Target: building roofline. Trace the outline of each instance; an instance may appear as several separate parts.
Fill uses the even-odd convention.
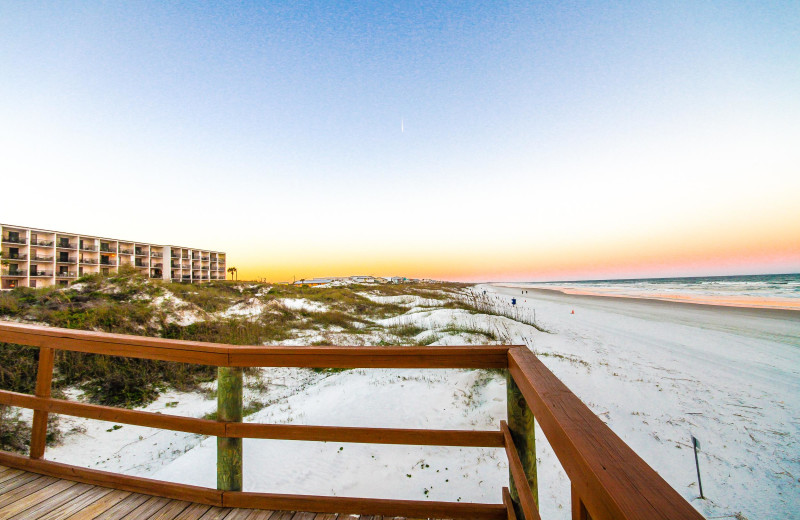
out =
[[[12,224],[0,223],[0,227],[8,227],[24,229],[35,231],[68,235],[72,235],[103,240],[131,243],[134,244],[144,244],[161,247],[166,247],[199,250],[217,253],[228,254],[224,251],[213,250],[207,249],[200,249],[192,247],[167,244],[161,244],[150,242],[137,241],[99,236],[100,235],[94,235],[45,229],[28,226],[23,226]]]

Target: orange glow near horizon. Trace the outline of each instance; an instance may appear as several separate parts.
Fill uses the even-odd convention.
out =
[[[678,206],[674,211],[652,209],[638,201],[623,209],[624,201],[611,201],[588,208],[579,203],[556,203],[545,197],[539,205],[545,209],[524,206],[513,208],[510,217],[491,219],[472,211],[454,215],[408,216],[388,222],[385,217],[399,212],[388,209],[374,218],[381,223],[365,222],[366,232],[356,236],[322,232],[309,234],[274,233],[266,247],[258,240],[227,244],[228,265],[238,267],[240,279],[263,279],[277,281],[330,276],[373,275],[463,281],[535,281],[723,275],[800,272],[800,211],[790,189],[774,195],[762,190],[705,206],[699,204]],[[669,205],[654,195],[651,204]]]
[[[470,244],[429,255],[389,248],[354,257],[343,251],[328,251],[320,258],[312,245],[297,254],[286,253],[266,260],[229,253],[229,264],[238,266],[240,279],[266,279],[270,281],[289,281],[293,279],[364,274],[380,276],[401,276],[459,281],[512,281],[622,278],[740,274],[800,271],[800,222],[787,222],[783,229],[739,226],[675,231],[652,237],[630,236],[623,239],[578,243],[554,247],[528,245],[523,248],[511,247],[484,248],[479,244]]]

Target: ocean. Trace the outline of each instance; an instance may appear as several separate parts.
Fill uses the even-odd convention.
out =
[[[800,273],[786,274],[662,278],[572,281],[564,282],[524,282],[512,284],[517,286],[558,289],[568,293],[657,299],[726,305],[800,309]]]

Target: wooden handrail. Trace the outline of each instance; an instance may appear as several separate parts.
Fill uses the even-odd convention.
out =
[[[502,497],[503,503],[506,508],[507,516],[507,520],[517,520],[516,514],[513,503],[509,488],[505,487],[502,490]]]
[[[286,424],[266,424],[225,422],[81,403],[49,398],[41,398],[25,394],[0,390],[0,404],[26,408],[51,413],[56,413],[98,420],[205,435],[223,437],[358,443],[424,445],[470,447],[503,447],[502,433],[497,431],[410,429],[296,425]]]
[[[666,520],[701,520],[702,516],[668,484],[577,397],[528,349],[509,349],[509,371],[519,387],[528,405],[571,481],[577,494],[593,520],[619,519]]]
[[[505,450],[507,455],[510,471],[519,493],[521,507],[524,514],[524,520],[541,520],[538,510],[537,505],[531,490],[527,485],[527,481],[522,462],[516,448],[506,421],[501,421],[501,430],[504,438]]]
[[[31,457],[23,457],[0,451],[0,463],[62,478],[215,505],[399,516],[444,516],[452,518],[513,518],[525,512],[525,520],[539,519],[534,493],[536,487],[535,464],[524,465],[519,455],[522,449],[527,461],[535,461],[533,427],[529,416],[511,428],[523,428],[527,437],[517,445],[505,421],[499,431],[430,430],[257,424],[208,420],[64,401],[49,396],[53,349],[166,361],[214,365],[230,371],[228,367],[273,366],[360,368],[508,368],[509,387],[514,386],[513,408],[530,409],[571,480],[574,514],[595,520],[616,519],[658,519],[698,520],[703,518],[524,346],[406,347],[311,347],[239,346],[102,333],[0,322],[0,341],[40,347],[36,396],[0,390],[0,404],[24,407],[35,410]],[[209,489],[101,472],[38,459],[43,451],[47,413],[60,413],[88,418],[216,436],[225,439],[258,438],[398,444],[505,447],[516,491],[504,489],[501,504],[476,504],[289,495],[241,492],[233,488]],[[515,511],[511,498],[518,491],[522,508]]]
[[[5,322],[0,322],[0,342],[3,342],[87,353],[225,367],[369,368],[507,368],[508,345],[483,345],[423,347],[345,346],[242,346],[75,330]]]

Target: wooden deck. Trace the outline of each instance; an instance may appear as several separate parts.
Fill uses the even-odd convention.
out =
[[[26,456],[0,450],[0,519],[179,518],[227,519],[407,518],[452,518],[474,520],[539,520],[534,430],[534,416],[570,480],[572,518],[603,520],[702,520],[702,516],[560,381],[525,345],[490,345],[403,347],[367,346],[242,346],[74,330],[0,321],[0,343],[5,349],[21,345],[39,347],[35,394],[0,390],[0,405],[33,409],[30,449]],[[249,492],[240,491],[243,464],[241,447],[234,442],[217,460],[217,488],[172,483],[45,460],[48,414],[61,414],[210,436],[228,440],[245,438],[446,446],[504,447],[509,460],[510,482],[494,504]],[[242,367],[370,368],[498,368],[506,371],[508,422],[502,421],[498,431],[412,429],[241,423],[241,371]],[[218,409],[228,410],[230,420],[193,418],[55,399],[51,393],[55,351],[81,353],[219,366],[218,380],[230,383],[234,398],[218,403]]]
[[[327,514],[303,512],[224,508],[100,487],[42,475],[17,469],[0,466],[0,520],[110,520],[114,519],[137,520],[316,520],[352,519],[401,520],[390,517]]]

